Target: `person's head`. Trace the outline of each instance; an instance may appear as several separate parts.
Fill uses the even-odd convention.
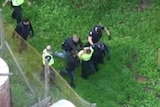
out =
[[[28,18],[24,18],[22,21],[24,25],[29,25],[30,23],[30,22]]]
[[[47,51],[50,52],[52,51],[52,49],[51,45],[47,45],[46,48]]]
[[[77,35],[73,35],[73,40],[74,42],[78,42],[79,41],[79,37]]]
[[[84,50],[86,54],[90,54],[91,53],[91,49],[89,48],[88,48],[84,49]]]
[[[99,25],[95,27],[95,31],[98,33],[101,33],[104,29],[104,27],[100,25]]]

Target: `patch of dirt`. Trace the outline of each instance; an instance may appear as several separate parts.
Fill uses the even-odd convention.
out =
[[[133,67],[132,63],[137,62],[138,56],[138,54],[136,53],[132,53],[130,57],[130,59],[128,63],[126,64],[127,68],[131,71],[134,71],[134,67]]]
[[[150,7],[151,3],[151,1],[149,0],[140,0],[138,8],[139,11],[143,11],[149,7]]]
[[[77,2],[74,0],[70,0],[70,2],[72,5],[73,6],[80,9],[85,9],[89,7],[89,5],[87,4],[82,3],[84,2]]]
[[[160,98],[160,92],[157,92],[156,95],[157,98]]]
[[[152,90],[154,90],[150,87],[149,83],[148,85],[147,83],[149,79],[148,77],[143,76],[139,74],[138,73],[135,77],[138,83],[142,83],[146,85],[143,87],[144,92],[145,91],[148,92]]]
[[[148,78],[138,74],[138,75],[135,76],[136,80],[141,83],[144,83],[148,81]]]
[[[152,88],[146,85],[144,88],[144,91],[148,92],[152,90]]]
[[[138,54],[134,52],[131,56],[131,58],[135,61],[137,61],[138,55]]]
[[[131,63],[128,62],[126,65],[129,70],[129,71],[133,71],[133,67]]]

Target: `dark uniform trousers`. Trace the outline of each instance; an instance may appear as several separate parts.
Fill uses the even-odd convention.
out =
[[[22,11],[21,6],[11,6],[13,7],[12,18],[16,20],[17,24],[20,22],[21,22],[22,18]]]
[[[96,72],[94,65],[92,61],[93,60],[88,60],[90,61],[82,61],[82,65],[81,63],[82,69],[82,75],[81,73],[82,78],[87,79],[89,78],[87,77],[91,74]]]

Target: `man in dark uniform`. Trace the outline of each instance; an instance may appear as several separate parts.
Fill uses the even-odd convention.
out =
[[[67,54],[70,54],[71,51],[77,51],[78,52],[82,47],[83,49],[83,44],[81,40],[77,35],[73,35],[73,36],[66,39],[65,40],[62,44],[62,46],[63,52],[57,51],[55,51],[55,56],[62,57],[60,58],[65,58],[69,55]]]
[[[93,44],[98,42],[98,40],[99,42],[102,36],[102,32],[105,31],[107,33],[109,41],[111,38],[111,36],[108,30],[108,29],[101,25],[98,25],[94,27],[90,30],[88,38],[88,44],[86,45],[93,45]]]
[[[11,6],[13,7],[12,18],[16,20],[17,24],[21,22],[22,18],[22,11],[21,6]]]
[[[34,35],[34,33],[31,23],[28,18],[24,18],[26,19],[22,19],[24,20],[22,21],[18,24],[17,25],[14,32],[13,37],[16,35],[20,36],[19,37],[20,43],[19,47],[19,51],[21,54],[22,50],[24,50],[26,47],[26,43],[25,43],[28,37],[33,37]]]
[[[76,51],[81,50],[79,49],[83,47],[83,45],[81,40],[77,35],[73,35],[73,37],[68,38],[65,40],[63,45],[65,46],[61,47],[67,52],[71,52],[72,50]]]
[[[79,58],[77,56],[77,52],[75,51],[71,51],[71,54],[68,56],[67,61],[66,69],[65,70],[61,70],[60,73],[60,74],[64,75],[62,74],[68,74],[70,77],[70,83],[71,87],[75,88],[76,87],[75,82],[75,77],[74,73],[75,69],[79,66],[80,62]]]
[[[92,60],[97,71],[98,71],[98,64],[103,64],[104,62],[104,56],[106,56],[107,60],[110,60],[110,51],[108,46],[102,42],[98,42],[93,45],[92,46],[94,50],[94,52],[92,56]]]
[[[3,8],[8,2],[10,2],[13,9],[12,16],[12,18],[16,20],[17,24],[21,22],[22,18],[22,10],[21,6],[24,2],[24,0],[5,0],[3,4],[2,3]],[[28,0],[28,5],[32,5],[31,4]]]

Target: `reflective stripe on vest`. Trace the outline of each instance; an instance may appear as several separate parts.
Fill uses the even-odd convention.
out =
[[[78,53],[78,57],[83,61],[89,61],[91,58],[93,53],[93,49],[91,47],[90,50],[91,48],[91,53],[90,54],[86,54],[86,53],[82,55],[82,52],[83,54],[84,50],[82,50],[79,52]]]
[[[52,55],[46,52],[47,53],[43,53],[42,58],[43,61],[42,61],[45,66],[45,60],[49,61],[48,62],[48,65],[51,66],[54,64],[54,60]],[[46,58],[47,56],[51,58],[48,60]]]
[[[12,5],[15,6],[19,6],[24,3],[24,0],[12,0]]]

